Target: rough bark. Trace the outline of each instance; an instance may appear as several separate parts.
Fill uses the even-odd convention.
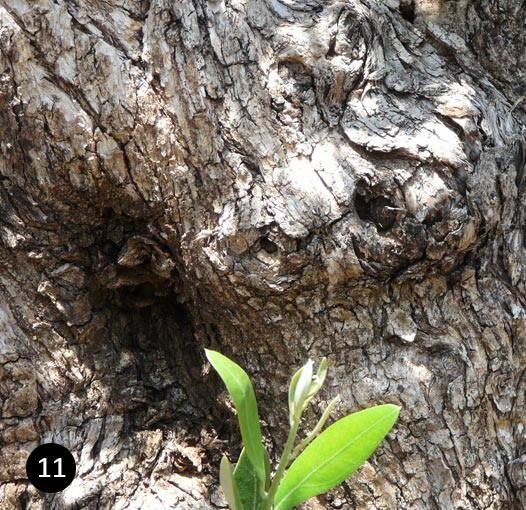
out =
[[[525,58],[524,3],[517,0],[399,0],[256,0],[52,1],[0,0],[0,209],[0,507],[10,509],[224,508],[216,483],[219,455],[239,447],[235,421],[218,381],[205,364],[202,347],[215,347],[236,359],[255,379],[266,437],[275,455],[283,444],[287,381],[294,367],[311,358],[329,357],[331,381],[310,419],[338,392],[343,396],[339,415],[379,402],[402,404],[401,420],[370,462],[340,488],[307,506],[352,509],[526,509],[525,244]],[[25,458],[38,444],[54,440],[73,451],[79,467],[77,480],[63,493],[45,496],[25,480]]]

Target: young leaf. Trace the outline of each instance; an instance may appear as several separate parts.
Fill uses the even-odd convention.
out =
[[[303,402],[303,405],[301,411],[302,412],[306,409],[310,402],[319,391],[324,383],[327,373],[327,359],[324,357],[321,362],[316,375],[312,379],[312,381],[308,392]]]
[[[262,440],[257,404],[253,388],[249,378],[245,371],[235,363],[223,355],[218,352],[210,350],[205,350],[208,359],[220,376],[225,384],[236,408],[243,442],[249,459],[259,479],[263,484],[266,482],[265,465],[265,451]]]
[[[296,372],[291,381],[289,389],[289,419],[291,426],[293,421],[298,419],[306,408],[311,400],[320,390],[326,378],[328,366],[326,358],[323,358],[320,364],[316,375],[312,377],[313,369],[313,362],[310,360]],[[303,394],[299,394],[301,389],[304,389]],[[306,384],[306,380],[311,382]]]
[[[328,363],[326,358],[324,357],[320,363],[317,373],[314,379],[307,397],[310,401],[318,392],[321,388],[326,378],[327,373],[328,369]]]
[[[239,489],[242,505],[245,510],[256,510],[260,505],[262,493],[260,489],[261,483],[249,459],[245,449],[243,449],[240,456],[234,472],[234,479]]]
[[[235,480],[231,464],[226,456],[223,456],[220,466],[220,484],[227,502],[231,510],[243,510],[239,490]]]
[[[291,425],[294,419],[295,411],[294,398],[297,385],[303,371],[305,367],[303,366],[293,375],[289,388],[288,398],[289,404],[289,420]]]
[[[326,491],[339,484],[354,472],[374,451],[378,445],[392,427],[398,416],[401,407],[388,404],[374,407],[352,414],[338,421],[329,427],[314,440],[292,464],[283,479],[274,499],[275,510],[285,510],[310,498]]]
[[[310,359],[304,366],[302,370],[294,391],[293,399],[294,405],[294,419],[298,420],[304,408],[305,400],[312,386],[313,370],[313,363]]]

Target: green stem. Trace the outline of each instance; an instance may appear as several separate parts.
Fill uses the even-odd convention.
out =
[[[328,405],[324,412],[322,416],[315,427],[309,435],[294,448],[291,455],[291,460],[294,460],[319,434],[324,425],[329,417],[330,414],[340,399],[338,394]]]
[[[275,475],[273,479],[268,493],[262,505],[262,510],[271,510],[273,507],[274,499],[280,484],[284,472],[287,467],[290,460],[292,450],[299,426],[300,419],[298,419],[292,423],[288,438]]]

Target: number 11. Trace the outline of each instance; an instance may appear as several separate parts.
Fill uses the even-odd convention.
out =
[[[47,474],[47,458],[42,458],[39,462],[39,464],[43,463],[43,474],[38,476],[40,477],[38,478],[46,477],[50,477],[54,476],[52,475]],[[53,477],[66,477],[66,475],[62,474],[62,458],[59,458],[54,461],[54,464],[58,464],[58,474]]]

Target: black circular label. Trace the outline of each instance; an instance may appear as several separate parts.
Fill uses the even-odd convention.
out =
[[[73,456],[69,450],[63,446],[53,443],[39,445],[29,456],[26,463],[26,470],[27,476],[32,485],[43,492],[50,493],[60,492],[70,485],[74,478],[76,473],[76,464]]]

